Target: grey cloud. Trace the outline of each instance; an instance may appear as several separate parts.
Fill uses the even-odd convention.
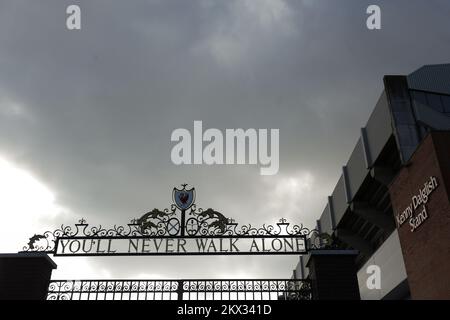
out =
[[[0,154],[29,170],[56,192],[58,202],[69,208],[73,214],[54,222],[56,226],[63,222],[72,224],[77,216],[105,224],[124,223],[154,207],[163,208],[169,205],[171,187],[185,181],[197,187],[199,206],[215,208],[239,221],[258,224],[274,222],[288,213],[295,222],[306,222],[310,227],[320,213],[338,178],[340,167],[347,159],[357,139],[359,128],[364,125],[382,90],[383,74],[405,74],[424,64],[447,62],[450,45],[449,17],[450,6],[447,1],[284,1],[255,5],[256,1],[135,1],[131,4],[121,1],[78,1],[82,9],[82,31],[70,32],[65,29],[65,7],[74,1],[2,1],[0,12]],[[224,128],[280,128],[280,175],[263,179],[255,166],[174,166],[170,161],[170,135],[173,129],[183,127],[192,130],[193,120],[202,120],[205,127]],[[235,269],[261,275],[288,276],[298,257],[263,258],[188,258],[184,269],[179,269],[180,259],[131,259],[112,264],[110,259],[89,260],[92,265],[107,268],[115,275],[165,272],[170,277],[178,273],[214,275],[216,263],[224,264],[223,273]],[[272,197],[276,197],[276,186],[290,177],[304,177],[305,172],[313,177],[312,186],[299,201],[289,202],[300,205],[297,216],[286,206],[275,205],[273,211],[267,207]],[[375,2],[382,6],[383,30],[370,33],[365,27],[365,8]],[[288,200],[295,196],[287,193],[277,197]],[[203,266],[202,271],[196,268],[200,260]]]

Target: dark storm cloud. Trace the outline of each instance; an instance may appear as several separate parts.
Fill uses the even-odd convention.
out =
[[[242,222],[261,224],[284,216],[311,225],[319,215],[338,178],[340,167],[347,159],[382,89],[382,77],[386,74],[407,74],[423,64],[447,62],[450,50],[449,5],[446,1],[173,1],[35,1],[13,1],[0,3],[0,155],[29,170],[57,194],[57,201],[74,213],[54,222],[56,227],[65,219],[71,224],[77,216],[105,224],[124,223],[153,207],[164,208],[170,204],[170,188],[185,181],[197,187],[199,205],[214,208]],[[192,129],[194,120],[202,120],[205,127],[224,128],[280,128],[280,173],[273,177],[261,177],[255,166],[174,166],[170,160],[170,133],[177,128]],[[151,259],[151,268],[143,264],[149,259],[130,259],[113,265],[107,259],[92,261],[115,274],[166,274],[173,277],[180,271],[177,259]],[[293,267],[297,257],[271,259],[231,259],[229,269],[263,275],[287,275]],[[228,260],[219,257],[210,259],[191,259],[186,266],[188,274],[214,274],[217,262],[226,265]],[[382,30],[371,32],[365,28],[365,10],[369,4],[380,4],[382,8]],[[82,12],[82,31],[65,30],[65,8],[72,3],[80,4]],[[202,260],[204,271],[194,267]],[[241,261],[252,261],[247,270]]]

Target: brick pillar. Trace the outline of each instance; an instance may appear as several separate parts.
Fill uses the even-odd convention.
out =
[[[52,272],[57,266],[51,258],[45,253],[29,252],[31,253],[4,254],[0,254],[0,300],[45,300]]]
[[[358,254],[358,250],[311,250],[307,258],[306,265],[309,269],[309,277],[312,281],[313,300],[359,300],[360,296],[357,275],[357,270],[355,264],[355,259]]]

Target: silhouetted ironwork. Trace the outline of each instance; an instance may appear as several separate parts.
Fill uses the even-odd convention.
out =
[[[83,218],[73,226],[63,225],[58,229],[40,234],[36,234],[30,238],[27,246],[23,247],[23,251],[38,251],[52,254],[56,253],[56,244],[58,239],[71,238],[106,238],[104,239],[135,237],[170,237],[179,236],[198,237],[221,236],[265,236],[269,237],[280,236],[304,236],[307,240],[307,249],[333,248],[334,244],[333,240],[328,234],[324,234],[314,229],[309,229],[302,224],[292,225],[283,218],[273,225],[263,225],[259,227],[255,227],[249,224],[240,226],[232,219],[226,217],[221,213],[210,208],[205,210],[196,206],[195,201],[195,188],[187,189],[184,183],[181,189],[174,188],[172,193],[173,201],[169,209],[160,210],[156,208],[144,214],[139,218],[132,219],[126,226],[115,225],[111,228],[106,228],[101,225],[97,226],[90,226]]]
[[[236,279],[207,280],[202,279],[187,279],[183,280],[81,280],[51,281],[47,296],[47,300],[312,300],[311,284],[309,280],[289,279],[248,279],[244,280]]]

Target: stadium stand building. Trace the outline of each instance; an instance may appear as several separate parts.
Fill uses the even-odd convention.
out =
[[[361,129],[358,141],[346,164],[342,168],[342,173],[317,222],[316,228],[331,235],[342,248],[356,249],[359,253],[356,259],[357,274],[361,299],[450,299],[450,99],[450,64],[424,66],[407,76],[389,75],[384,77],[384,89],[366,125]],[[381,284],[380,288],[370,289],[365,282],[371,274],[368,268],[371,264],[379,267]],[[301,257],[294,271],[293,278],[309,278],[308,257]]]

